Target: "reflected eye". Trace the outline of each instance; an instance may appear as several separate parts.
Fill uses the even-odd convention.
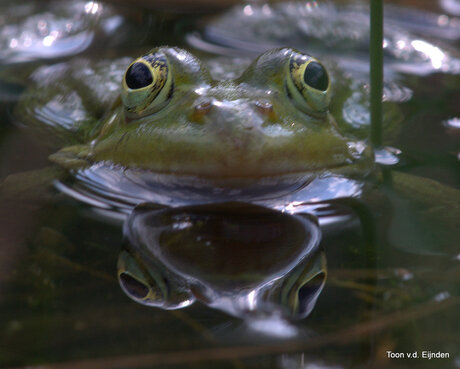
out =
[[[330,80],[327,72],[323,65],[315,59],[305,54],[293,52],[290,59],[289,66],[289,75],[287,79],[287,84],[288,90],[294,102],[299,108],[307,113],[318,113],[325,112],[328,108],[330,101]]]
[[[153,51],[137,59],[128,67],[125,73],[122,84],[122,99],[127,113],[140,115],[155,112],[161,109],[167,103],[172,87],[172,78],[169,64],[167,58],[162,52],[157,51]]]
[[[131,296],[136,299],[143,299],[147,297],[149,293],[149,288],[143,283],[134,278],[127,273],[123,272],[119,274],[119,279],[120,283],[125,291]]]
[[[164,305],[167,294],[167,287],[164,280],[160,274],[151,274],[137,258],[126,251],[122,251],[119,256],[118,261],[118,278],[120,285],[125,293],[131,298],[140,303],[148,305],[159,306]]]
[[[320,273],[310,280],[305,282],[298,288],[297,293],[297,311],[300,316],[308,315],[311,311],[324,285],[326,277],[325,273]]]
[[[125,294],[135,301],[144,305],[160,307],[166,309],[175,309],[187,306],[194,302],[194,298],[184,286],[176,283],[177,281],[170,275],[168,275],[168,271],[161,268],[154,264],[144,264],[140,255],[133,252],[133,254],[126,250],[120,252],[118,259],[118,279],[121,287]]]
[[[295,319],[300,319],[305,317],[310,314],[315,305],[318,298],[325,284],[327,273],[325,253],[321,251],[317,254],[312,256],[306,265],[299,264],[283,282],[281,294],[284,307],[289,311],[291,317]]]
[[[132,266],[130,271],[121,269],[119,272],[118,277],[120,285],[125,293],[131,298],[136,301],[143,304],[155,306],[162,306],[165,302],[167,294],[167,288],[161,279],[147,279],[141,271],[136,266]]]

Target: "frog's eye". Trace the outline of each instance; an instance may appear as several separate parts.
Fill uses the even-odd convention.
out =
[[[166,104],[172,88],[172,79],[169,65],[166,56],[160,52],[152,52],[137,59],[128,67],[123,78],[122,85],[122,98],[125,108],[128,113],[151,113],[159,110]]]
[[[298,107],[308,113],[323,112],[327,110],[330,102],[330,80],[327,72],[323,65],[315,59],[307,55],[293,52],[290,59],[289,66],[289,74],[287,80],[287,84],[288,90],[292,98]]]
[[[133,90],[139,89],[150,86],[153,82],[153,78],[152,73],[148,65],[142,62],[136,62],[132,63],[126,72],[125,76],[125,80],[127,87]]]

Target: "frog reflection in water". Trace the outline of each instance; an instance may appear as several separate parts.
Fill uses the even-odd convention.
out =
[[[317,222],[308,215],[292,215],[253,205],[240,203],[227,203],[160,209],[142,205],[134,210],[125,224],[126,248],[119,254],[118,275],[121,287],[136,302],[165,309],[176,309],[190,305],[196,300],[236,316],[247,319],[248,323],[261,322],[265,319],[298,319],[307,316],[311,312],[324,285],[327,272],[324,253],[319,249],[320,231]]]

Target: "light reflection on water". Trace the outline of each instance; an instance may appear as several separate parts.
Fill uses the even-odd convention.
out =
[[[0,30],[0,42],[1,48],[0,59],[4,64],[30,61],[36,59],[55,58],[78,53],[86,49],[93,40],[98,27],[103,26],[105,22],[111,24],[114,32],[122,22],[122,18],[110,14],[110,9],[105,10],[103,22],[99,19],[103,13],[103,5],[96,2],[85,2],[84,1],[62,4],[62,2],[48,2],[44,5],[37,3],[31,3],[25,14],[21,14],[24,10],[24,4],[13,4],[12,2],[2,5],[3,21],[8,24]]]
[[[258,53],[270,48],[289,45],[304,51],[321,55],[332,54],[341,66],[348,67],[352,64],[354,69],[368,70],[368,56],[367,49],[369,30],[369,21],[366,8],[362,5],[340,6],[327,1],[315,2],[297,2],[293,1],[270,5],[260,4],[237,6],[208,25],[202,34],[192,33],[188,35],[188,41],[194,46],[211,52],[220,53],[224,52],[237,54],[243,50],[247,53]],[[425,12],[402,9],[386,5],[384,40],[383,46],[386,57],[386,74],[396,71],[410,74],[425,75],[438,71],[455,74],[460,73],[460,62],[457,50],[447,47],[440,47],[419,36],[438,37],[444,40],[458,40],[460,36],[460,20],[456,18]]]

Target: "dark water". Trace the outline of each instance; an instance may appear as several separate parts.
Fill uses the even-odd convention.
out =
[[[456,223],[432,222],[432,217],[416,216],[427,210],[389,192],[391,210],[378,216],[377,239],[367,228],[368,213],[355,211],[338,227],[323,227],[321,243],[315,246],[327,261],[327,279],[313,309],[309,317],[280,325],[266,325],[257,331],[256,319],[240,311],[231,314],[210,307],[208,291],[193,291],[204,300],[180,310],[165,310],[137,303],[126,296],[117,279],[117,263],[121,251],[134,247],[123,234],[123,216],[109,217],[57,191],[47,180],[32,180],[18,175],[48,166],[47,157],[50,153],[13,125],[14,103],[23,86],[14,80],[2,82],[0,109],[0,179],[16,174],[13,188],[2,188],[0,202],[0,367],[81,368],[306,368],[460,368],[459,313],[460,251]],[[253,275],[245,279],[240,275],[256,270],[258,279],[267,270],[277,243],[295,245],[306,237],[293,219],[270,217],[266,230],[253,222],[221,220],[218,216],[192,218],[195,210],[188,209],[182,216],[195,221],[188,232],[170,232],[160,241],[170,245],[169,254],[179,255],[182,269],[195,276],[191,260],[205,266],[200,279],[212,278],[213,292],[238,297],[253,280]],[[405,76],[404,81],[414,92],[413,98],[401,106],[406,117],[398,140],[391,144],[405,153],[399,170],[433,179],[454,188],[460,188],[459,162],[460,76],[435,73],[427,77]],[[170,43],[184,46],[183,34],[200,14],[145,13],[141,16],[131,8],[130,18],[137,26],[129,32],[140,32],[139,45],[123,42],[111,48],[135,55],[147,45]],[[224,252],[189,251],[186,247],[205,247],[210,242],[225,244]],[[438,211],[458,218],[458,212],[440,203]],[[289,264],[292,259],[281,253],[274,256],[277,263]],[[442,352],[447,358],[421,358],[431,352]],[[388,351],[404,355],[404,358],[388,358]],[[233,243],[241,246],[234,253],[226,254]],[[311,288],[302,291],[307,301],[313,292]],[[167,214],[161,221],[179,224]],[[96,54],[102,50],[95,46],[85,52]],[[206,241],[198,240],[196,234],[201,232]],[[271,247],[260,251],[265,242]],[[416,351],[418,358],[408,357]],[[5,61],[1,70],[8,71]],[[29,68],[28,63],[18,70]]]

